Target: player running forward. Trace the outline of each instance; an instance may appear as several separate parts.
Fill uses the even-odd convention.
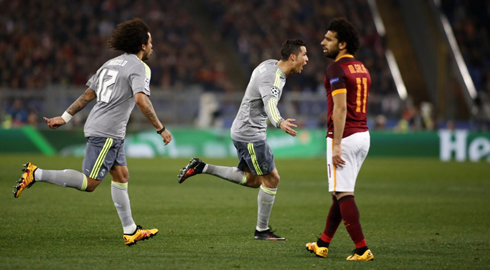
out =
[[[292,128],[297,127],[294,123],[295,119],[283,119],[276,105],[281,97],[283,88],[289,75],[302,72],[303,66],[307,64],[308,60],[305,44],[302,40],[287,40],[282,44],[281,53],[281,60],[267,60],[258,65],[253,72],[240,106],[239,110],[231,128],[231,136],[238,155],[239,162],[237,167],[224,167],[207,164],[198,158],[192,158],[187,166],[183,168],[178,176],[179,183],[183,183],[187,178],[202,173],[211,174],[237,184],[253,188],[259,188],[258,199],[258,216],[254,238],[260,240],[285,241],[286,238],[275,235],[269,227],[269,219],[280,179],[279,173],[275,166],[272,152],[266,140],[267,118],[275,128],[280,128],[291,136],[296,136],[297,132]]]
[[[124,139],[130,114],[136,104],[142,113],[153,125],[166,145],[172,140],[171,134],[159,120],[149,99],[151,71],[144,62],[152,53],[152,40],[149,28],[141,19],[136,18],[117,25],[107,46],[125,53],[106,62],[87,83],[88,89],[60,116],[44,119],[50,128],[55,129],[69,122],[72,117],[92,101],[96,99],[96,103],[91,111],[85,124],[84,133],[87,140],[82,172],[71,170],[48,170],[42,169],[30,162],[25,165],[24,172],[14,190],[14,195],[17,199],[25,189],[37,182],[44,182],[88,192],[94,191],[109,171],[112,177],[111,188],[112,198],[123,227],[123,237],[125,244],[129,246],[134,244],[138,241],[147,239],[157,234],[157,229],[146,230],[139,226],[133,221],[128,194],[128,186],[129,174],[124,149]]]
[[[320,257],[327,257],[328,248],[337,229],[342,220],[356,248],[351,256],[347,257],[347,260],[360,261],[368,261],[373,260],[374,256],[368,248],[361,228],[359,212],[354,197],[354,190],[357,176],[369,150],[370,144],[370,137],[366,121],[366,112],[371,79],[369,72],[361,62],[353,57],[359,46],[359,33],[350,22],[343,18],[337,18],[331,21],[324,39],[321,43],[325,56],[336,60],[328,66],[324,82],[327,94],[328,112],[327,153],[327,163],[329,190],[332,194],[333,201],[327,217],[326,226],[322,235],[316,242],[306,243],[306,249]]]

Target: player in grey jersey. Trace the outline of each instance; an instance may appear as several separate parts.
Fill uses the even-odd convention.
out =
[[[239,110],[231,128],[231,136],[238,155],[239,163],[237,167],[224,167],[207,164],[198,158],[192,158],[188,165],[178,175],[179,183],[183,183],[188,178],[199,173],[211,174],[234,183],[253,188],[259,188],[258,199],[258,215],[254,238],[259,240],[283,241],[287,239],[274,234],[271,230],[269,224],[269,219],[280,178],[273,159],[273,154],[266,140],[267,118],[274,127],[279,128],[292,136],[296,136],[294,119],[283,119],[276,105],[281,97],[283,88],[289,75],[302,72],[303,66],[307,64],[308,58],[305,43],[300,40],[287,40],[282,44],[281,53],[281,60],[266,60],[256,67],[252,74]]]
[[[156,129],[166,146],[172,139],[172,135],[159,120],[149,99],[151,72],[149,68],[144,62],[152,53],[152,40],[149,28],[141,19],[136,18],[119,24],[112,34],[107,46],[125,53],[106,62],[87,83],[88,89],[60,116],[44,119],[50,128],[55,129],[69,122],[72,117],[92,101],[96,99],[96,103],[91,111],[85,124],[84,133],[87,140],[85,156],[81,172],[73,170],[44,170],[29,162],[25,165],[23,174],[14,189],[14,197],[19,197],[25,188],[32,186],[35,182],[46,182],[65,187],[69,187],[88,192],[94,191],[109,171],[112,177],[111,190],[112,198],[123,227],[123,237],[125,244],[129,246],[134,244],[138,241],[147,239],[157,234],[157,229],[146,230],[135,224],[132,216],[127,188],[129,176],[124,149],[124,139],[129,118],[135,104]]]

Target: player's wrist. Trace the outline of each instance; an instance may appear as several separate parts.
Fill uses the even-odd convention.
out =
[[[68,123],[73,117],[74,116],[65,111],[61,116],[61,118],[66,122],[64,123]]]
[[[282,126],[281,125],[284,121],[285,120],[281,118],[278,122],[277,125],[278,128],[282,129]]]
[[[157,131],[155,131],[159,134],[163,133],[166,129],[166,128],[164,125],[163,128]]]

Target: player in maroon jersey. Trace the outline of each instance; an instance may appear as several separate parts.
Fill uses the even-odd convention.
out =
[[[368,153],[370,145],[370,137],[366,121],[366,114],[371,78],[369,72],[361,62],[353,57],[359,46],[359,33],[350,22],[343,18],[336,18],[331,21],[322,43],[324,55],[336,61],[328,66],[324,82],[327,94],[328,111],[327,152],[327,162],[329,190],[332,194],[333,202],[329,211],[324,231],[319,239],[315,242],[306,244],[306,249],[320,257],[327,257],[329,245],[342,220],[356,248],[351,256],[347,257],[347,260],[362,261],[369,261],[375,259],[372,253],[368,248],[361,228],[359,212],[354,199],[354,191],[357,175]]]

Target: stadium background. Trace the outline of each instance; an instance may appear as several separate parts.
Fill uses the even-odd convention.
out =
[[[308,132],[303,138],[317,138],[325,129],[326,106],[323,82],[324,71],[330,60],[324,58],[319,44],[329,20],[337,16],[347,16],[361,31],[361,47],[356,57],[363,61],[372,74],[373,79],[369,102],[369,127],[374,132],[404,134],[435,132],[440,129],[464,129],[473,132],[483,132],[489,129],[490,109],[490,50],[488,1],[369,1],[365,0],[333,1],[310,0],[302,1],[176,1],[71,1],[2,1],[0,37],[0,118],[2,122],[2,137],[32,140],[32,133],[37,133],[36,137],[56,136],[45,138],[58,154],[66,145],[57,143],[68,137],[67,132],[80,131],[90,108],[81,111],[59,134],[47,132],[41,117],[59,115],[84,91],[86,81],[103,62],[119,53],[106,49],[107,38],[117,23],[133,17],[142,17],[148,22],[154,37],[154,55],[148,62],[152,72],[152,101],[159,117],[174,131],[184,133],[193,128],[200,130],[213,129],[218,135],[212,138],[219,141],[230,126],[238,107],[252,69],[263,60],[278,57],[279,46],[286,38],[299,38],[306,41],[310,60],[303,73],[289,78],[279,107],[284,116],[296,118],[299,126]],[[129,126],[129,134],[147,130],[150,126],[138,110],[134,110]],[[27,125],[34,127],[34,131],[19,136],[12,130]],[[185,147],[179,149],[183,156],[201,152],[184,150],[192,146],[181,140]],[[12,143],[2,143],[1,152],[11,152]],[[74,145],[83,144],[83,137],[71,135]],[[199,138],[209,137],[206,130]],[[446,32],[446,20],[452,31]],[[450,42],[452,36],[457,42],[456,46]],[[458,62],[458,54],[465,60]]]

